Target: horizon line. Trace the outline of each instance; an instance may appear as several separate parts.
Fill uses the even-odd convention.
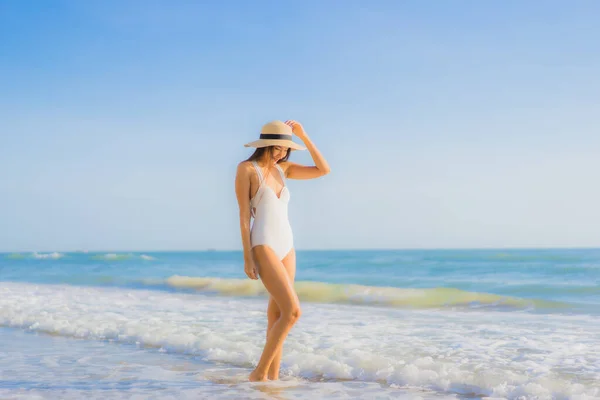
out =
[[[419,248],[415,247],[397,248],[378,248],[374,247],[356,248],[296,248],[296,251],[333,251],[355,251],[359,252],[372,251],[449,251],[454,250],[458,251],[481,250],[502,250],[506,251],[515,250],[600,250],[600,246],[542,246],[538,247],[524,246],[508,246],[504,247],[425,247]],[[68,250],[18,250],[12,251],[8,250],[0,250],[0,254],[37,253],[106,253],[173,253],[180,252],[184,253],[201,252],[242,252],[242,249],[220,249],[207,247],[202,249],[156,249],[152,250],[148,249],[123,249],[119,250],[113,249],[100,249],[90,250],[86,249]]]

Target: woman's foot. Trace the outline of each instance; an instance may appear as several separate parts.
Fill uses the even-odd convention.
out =
[[[249,377],[249,381],[253,382],[260,381],[266,381],[267,379],[267,377],[265,373],[261,373],[255,369],[250,375]]]
[[[268,375],[268,379],[271,380],[279,380],[279,373],[269,373]]]

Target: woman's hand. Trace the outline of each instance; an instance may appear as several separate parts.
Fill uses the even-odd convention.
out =
[[[302,140],[307,136],[306,132],[304,130],[303,126],[298,122],[294,120],[286,120],[288,121],[284,122],[292,128],[292,133]]]
[[[257,280],[258,278],[258,270],[256,265],[253,259],[249,258],[251,259],[246,259],[245,262],[244,270],[246,274],[250,279]]]
[[[283,165],[285,176],[291,179],[313,179],[327,174],[330,172],[330,168],[327,162],[316,147],[304,130],[303,126],[298,122],[294,120],[288,120],[284,122],[292,128],[292,133],[299,137],[304,143],[315,163],[315,166],[305,166],[289,161],[285,161]]]

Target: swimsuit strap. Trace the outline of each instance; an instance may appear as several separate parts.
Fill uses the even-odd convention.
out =
[[[282,179],[283,186],[287,185],[286,184],[285,180],[285,175],[283,169],[277,164],[276,163],[276,168],[278,169]]]
[[[261,171],[260,168],[256,162],[257,161],[252,161],[252,165],[253,165],[258,175],[259,179],[259,183],[261,186],[264,179]]]
[[[257,161],[252,161],[252,164],[255,169],[259,179],[259,187],[257,191],[254,196],[250,200],[250,204],[251,208],[250,210],[252,217],[256,218],[255,211],[255,207],[253,207],[253,203],[258,195],[262,186],[263,182],[264,179],[260,168],[256,162]]]

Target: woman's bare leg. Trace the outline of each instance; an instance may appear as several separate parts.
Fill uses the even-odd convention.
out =
[[[267,311],[267,315],[268,323],[267,327],[266,336],[267,340],[268,340],[270,332],[272,328],[275,323],[280,317],[281,313],[277,304],[271,295],[269,297],[269,301]],[[274,369],[274,364],[276,363],[278,352],[275,357],[269,368],[267,376],[269,380],[275,380],[273,371]]]
[[[271,296],[270,298],[267,313],[268,317],[267,340],[270,331],[273,325],[280,317],[281,313],[277,304]],[[296,258],[295,251],[293,248],[288,255],[282,260],[284,266],[292,283],[294,282],[296,270]],[[279,379],[280,366],[283,350],[283,345],[277,352],[268,370],[268,379],[273,380]]]
[[[280,311],[280,316],[273,325],[270,330],[261,357],[257,366],[254,371],[250,374],[249,381],[262,381],[267,379],[267,374],[270,366],[277,353],[283,345],[284,341],[292,327],[301,315],[299,301],[292,282],[286,270],[284,265],[278,258],[270,247],[261,245],[253,248],[254,256],[257,262],[260,277],[265,287],[278,306]]]

